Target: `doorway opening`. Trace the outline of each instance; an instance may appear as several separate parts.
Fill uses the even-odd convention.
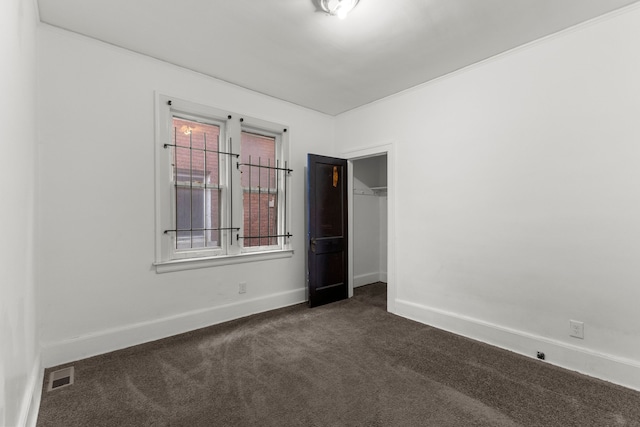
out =
[[[394,313],[396,296],[395,277],[394,225],[393,220],[394,192],[393,185],[394,179],[393,144],[388,144],[367,149],[344,153],[349,163],[349,190],[349,225],[348,229],[351,237],[349,241],[349,297],[353,297],[353,288],[377,282],[387,282],[387,311]]]
[[[387,187],[387,155],[383,154],[352,161],[353,177],[353,229],[351,234],[354,248],[353,259],[353,278],[352,282],[354,288],[378,282],[387,282]]]

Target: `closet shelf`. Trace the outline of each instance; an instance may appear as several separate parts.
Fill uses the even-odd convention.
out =
[[[375,196],[386,195],[387,190],[387,186],[380,186],[382,187],[360,188],[354,188],[354,194],[359,195],[368,195]]]

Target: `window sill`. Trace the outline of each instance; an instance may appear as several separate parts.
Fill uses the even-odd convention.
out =
[[[233,255],[209,257],[181,259],[161,262],[155,262],[154,265],[158,274],[186,270],[214,267],[251,262],[262,261],[284,258],[289,258],[293,256],[294,251],[291,249],[266,252],[258,252]]]

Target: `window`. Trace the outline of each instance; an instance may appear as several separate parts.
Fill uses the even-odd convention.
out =
[[[287,187],[292,171],[288,166],[288,135],[284,126],[235,114],[173,98],[158,96],[156,152],[156,264],[159,272],[188,268],[291,255],[288,215],[290,200]]]
[[[177,250],[209,248],[220,248],[220,195],[221,191],[219,141],[221,125],[205,123],[174,115],[172,119],[173,131],[172,158],[174,189],[174,202],[176,223],[175,242]]]
[[[260,247],[277,245],[278,221],[277,199],[278,195],[278,163],[276,159],[276,136],[264,135],[243,130],[241,134],[241,142],[243,205],[244,247]]]

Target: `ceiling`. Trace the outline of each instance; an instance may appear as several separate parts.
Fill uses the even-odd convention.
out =
[[[38,0],[40,16],[43,22],[178,65],[249,89],[332,115],[338,114],[412,87],[513,48],[640,0],[391,0],[363,0],[344,21],[329,16],[319,10],[314,0]]]

